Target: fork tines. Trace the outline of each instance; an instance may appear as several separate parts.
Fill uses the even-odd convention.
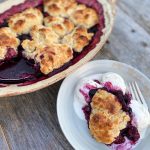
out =
[[[132,82],[127,85],[129,85],[129,89],[132,95],[132,98],[143,104],[145,107],[146,108],[148,109],[148,107],[146,103],[142,93],[136,81],[134,82]]]

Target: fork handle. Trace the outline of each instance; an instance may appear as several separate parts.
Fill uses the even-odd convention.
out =
[[[112,7],[113,15],[117,14],[116,13],[116,4],[117,0],[107,0],[111,6]]]

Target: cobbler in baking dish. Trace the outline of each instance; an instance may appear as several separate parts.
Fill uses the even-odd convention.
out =
[[[101,35],[103,34],[103,30],[105,26],[104,19],[103,8],[101,4],[95,0],[90,1],[88,0],[82,1],[84,0],[43,0],[45,1],[39,0],[35,1],[27,0],[25,2],[19,5],[13,7],[0,15],[0,59],[0,83],[20,83],[28,81],[33,81],[35,82],[44,78],[52,76],[62,71],[72,65],[76,63],[81,59],[86,56],[86,54],[92,50],[100,40]]]

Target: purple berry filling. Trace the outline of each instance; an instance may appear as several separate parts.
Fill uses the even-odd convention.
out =
[[[7,53],[5,57],[5,60],[8,61],[17,56],[17,54],[16,50],[15,50],[12,48],[8,48]]]
[[[85,115],[85,117],[88,122],[89,123],[91,111],[91,106],[89,105],[86,106],[82,108],[84,109],[82,109]]]
[[[112,144],[121,144],[125,142],[125,137],[126,137],[133,143],[131,144],[136,144],[137,140],[138,141],[140,137],[140,135],[136,127],[132,125],[132,122],[131,124],[133,118],[132,114],[132,110],[129,105],[131,101],[132,96],[130,95],[132,94],[127,93],[124,95],[122,91],[114,88],[111,87],[113,86],[108,86],[109,85],[111,84],[106,84],[107,86],[105,87],[99,89],[101,89],[105,90],[111,93],[116,96],[119,101],[122,105],[123,112],[124,111],[130,116],[131,120],[128,124],[126,128],[121,131],[120,134]],[[90,100],[86,106],[82,109],[85,115],[85,117],[87,121],[88,125],[89,123],[89,122],[91,111],[91,106],[90,104],[92,100],[93,96],[94,96],[98,89],[91,89],[89,92]]]
[[[121,135],[119,135],[114,142],[114,144],[120,144],[125,142],[125,137]]]
[[[16,57],[17,57],[17,51],[14,49],[9,47],[8,49],[7,47],[7,52],[5,56],[5,59],[4,60],[0,60],[0,65],[1,67],[4,63],[9,61]]]
[[[130,123],[129,123],[127,127],[128,128],[126,128],[121,132],[121,136],[125,136],[134,143],[135,143],[139,140],[140,136],[139,132],[138,132],[137,128]]]

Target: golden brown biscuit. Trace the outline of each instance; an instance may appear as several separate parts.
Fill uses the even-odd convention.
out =
[[[36,58],[40,60],[40,68],[41,72],[44,72],[42,73],[47,74],[51,72],[55,69],[59,68],[65,64],[66,62],[70,61],[73,57],[73,53],[72,51],[67,45],[63,44],[56,44],[58,45],[53,45],[45,47],[42,49],[38,48],[40,51],[40,55],[43,54],[44,58],[41,59],[40,57]]]
[[[110,144],[114,142],[116,137],[118,137],[120,133],[120,130],[125,129],[129,120],[130,122],[130,117],[124,112],[122,111],[122,107],[118,100],[117,99],[113,94],[107,92],[107,91],[99,89],[96,93],[92,99],[91,108],[92,106],[92,111],[90,116],[89,127],[91,135],[97,140],[95,141],[101,142],[106,144]]]
[[[15,37],[17,36],[15,32],[11,31],[11,29],[7,27],[2,27],[4,28],[0,28],[0,60],[1,60],[5,59],[5,55],[6,55],[9,48],[12,48],[16,53],[17,55],[17,49],[20,43],[20,40],[17,38]]]
[[[27,49],[26,53],[26,57],[32,59],[30,58],[34,59],[34,54],[33,56],[32,52],[35,51],[36,47],[40,46],[40,45],[44,46],[46,45],[50,45],[55,43],[59,43],[59,36],[53,31],[51,27],[46,27],[42,25],[38,25],[40,26],[35,26],[31,29],[30,33],[32,40],[24,40],[21,45],[22,45],[22,46],[26,51]]]
[[[36,43],[36,44],[40,45],[39,44],[45,45],[46,43],[47,45],[53,43],[58,43],[59,41],[59,36],[55,33],[51,27],[46,27],[42,25],[36,26],[38,25],[34,26],[31,30],[30,34],[32,38]]]
[[[27,40],[29,39],[25,40],[24,40],[21,45],[22,45],[22,46],[24,50],[24,53],[23,51],[24,56],[28,59],[33,59],[34,60],[35,59],[36,51],[36,47],[38,46],[35,41],[31,40]]]
[[[76,8],[77,4],[75,0],[44,0],[44,11],[48,13],[49,15],[56,16],[61,16],[65,17],[70,15],[74,10]]]
[[[83,27],[78,27],[74,29],[73,32],[64,37],[65,38],[61,41],[64,43],[68,45],[73,49],[74,49],[75,52],[81,52],[85,46],[87,46],[92,38],[94,34],[92,33],[88,33],[87,29]]]
[[[58,44],[44,45],[38,45],[38,46],[32,41],[26,40],[23,42],[23,46],[25,50],[24,53],[24,55],[29,59],[34,59],[36,63],[38,63],[40,65],[40,69],[43,74],[47,74],[51,72],[55,69],[59,68],[69,61],[73,58],[73,53],[72,51],[67,45],[63,44]],[[27,46],[24,46],[25,43],[28,43]],[[31,42],[30,44],[27,42]],[[29,45],[31,46],[28,46]]]
[[[46,27],[42,25],[38,25],[40,26],[35,26],[31,29],[30,34],[32,38],[32,40],[25,40],[22,42],[22,46],[24,49],[24,53],[23,51],[24,56],[28,59],[34,59],[36,63],[37,63],[40,65],[40,69],[42,73],[47,74],[54,70],[55,69],[60,67],[65,63],[69,61],[72,57],[73,56],[72,51],[70,48],[63,44],[56,44],[59,43],[59,36],[55,33],[51,27]]]
[[[24,34],[28,34],[33,26],[36,25],[41,25],[43,22],[43,16],[40,10],[35,8],[31,8],[27,9],[24,11],[20,13],[18,13],[10,17],[10,20],[9,18],[8,23],[9,27],[19,35]]]
[[[103,90],[99,90],[94,96],[92,100],[92,108],[95,109],[100,109],[98,108],[102,109],[106,109],[109,113],[116,114],[122,109],[122,105],[120,103],[114,95]]]
[[[55,31],[58,35],[62,37],[63,36],[71,32],[74,28],[74,24],[68,19],[60,17],[49,16],[45,18],[44,17],[44,22],[47,27],[52,27],[53,31]]]
[[[71,14],[70,18],[76,26],[77,25],[83,26],[87,28],[90,28],[98,23],[98,19],[99,20],[97,12],[93,9],[86,6],[87,5],[79,4],[76,8],[76,10]]]

